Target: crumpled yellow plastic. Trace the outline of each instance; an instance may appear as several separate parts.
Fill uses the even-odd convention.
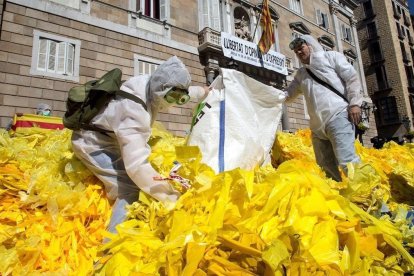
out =
[[[98,253],[105,233],[104,229],[110,214],[110,204],[106,198],[101,184],[73,155],[70,143],[71,130],[57,131],[47,131],[31,128],[14,134],[13,138],[6,132],[0,130],[0,253],[0,275],[36,275],[49,272],[58,275],[87,275],[93,273],[93,262],[98,259]]]
[[[201,154],[197,147],[185,147],[185,138],[175,137],[157,125],[149,142],[152,148],[150,160],[154,167],[167,176],[175,160],[183,164],[177,173],[191,181],[192,188],[184,192],[172,210],[141,193],[140,200],[127,207],[129,219],[118,226],[116,235],[105,234],[103,230],[110,213],[108,203],[98,182],[71,153],[65,131],[52,134],[34,133],[12,138],[0,134],[0,152],[6,153],[0,157],[0,186],[1,192],[0,215],[0,254],[5,257],[0,260],[0,272],[6,275],[12,273],[54,272],[59,274],[80,275],[91,274],[95,260],[95,275],[340,275],[401,274],[414,268],[414,260],[407,250],[407,245],[414,244],[412,233],[405,218],[409,208],[405,198],[393,192],[393,185],[400,185],[409,192],[412,184],[413,147],[387,144],[382,152],[356,145],[363,162],[359,165],[349,167],[349,174],[340,184],[328,179],[314,161],[309,130],[301,130],[297,134],[279,133],[273,149],[272,165],[248,171],[237,169],[216,175],[213,170],[201,162]],[[383,201],[387,203],[392,211],[398,210],[398,216],[392,220],[384,216],[375,218]],[[111,240],[98,248],[104,234]],[[50,143],[63,146],[54,151]],[[49,144],[49,151],[44,150],[43,144]],[[10,151],[4,148],[15,145]]]
[[[274,149],[280,154],[272,160],[277,169],[268,166],[248,172],[238,169],[216,175],[199,161],[201,157],[198,151],[184,146],[181,141],[176,141],[177,147],[172,147],[173,141],[152,143],[153,154],[163,153],[167,158],[156,164],[161,171],[168,172],[174,155],[183,163],[179,173],[190,179],[193,187],[180,198],[173,210],[167,211],[158,203],[152,201],[136,202],[129,209],[130,218],[141,218],[130,230],[146,237],[157,237],[157,246],[152,249],[153,254],[142,254],[134,259],[135,263],[146,264],[145,272],[151,274],[181,275],[190,271],[195,275],[250,275],[317,274],[322,273],[335,275],[352,274],[368,275],[372,269],[394,273],[412,270],[414,262],[402,244],[402,233],[388,221],[380,221],[355,205],[356,203],[365,208],[378,204],[379,198],[369,198],[365,185],[373,189],[384,190],[373,195],[387,195],[389,184],[384,181],[389,174],[377,171],[381,166],[364,163],[360,166],[352,167],[352,174],[340,184],[326,178],[314,161],[309,132],[301,131],[298,136],[290,134],[278,134],[278,142]],[[117,255],[131,256],[130,245],[121,249],[111,252],[110,260]],[[121,233],[108,243],[107,248],[122,244],[127,235]],[[145,240],[135,234],[127,236],[129,242],[134,240],[146,249]],[[106,262],[103,267],[113,272],[122,262]],[[134,265],[131,271],[141,271],[143,265]],[[396,260],[397,258],[405,264],[403,270]],[[193,152],[193,157],[185,152]]]

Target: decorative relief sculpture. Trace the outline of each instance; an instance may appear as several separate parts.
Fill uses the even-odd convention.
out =
[[[234,21],[235,23],[235,33],[237,37],[247,40],[251,41],[251,35],[249,25],[249,21],[245,20],[244,17],[243,15],[241,19],[236,19],[236,17]]]

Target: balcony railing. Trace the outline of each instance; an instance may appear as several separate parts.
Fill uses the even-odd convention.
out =
[[[198,34],[199,46],[199,51],[202,51],[209,47],[218,50],[222,49],[221,48],[221,36],[220,32],[212,29],[208,27],[206,27]]]

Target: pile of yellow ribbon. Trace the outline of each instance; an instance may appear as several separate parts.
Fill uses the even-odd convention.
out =
[[[110,214],[110,205],[104,194],[101,184],[74,156],[70,144],[71,131],[67,130],[57,131],[48,131],[36,128],[28,128],[16,133],[12,139],[6,131],[0,130],[0,275],[32,275],[38,273],[54,272],[54,275],[86,275],[93,271],[93,264],[97,259],[98,250],[102,243],[105,228]]]
[[[409,144],[402,146],[391,143],[380,150],[368,149],[356,144],[362,163],[348,168],[349,173],[340,184],[326,178],[314,160],[309,130],[300,131],[295,134],[278,133],[270,165],[250,171],[237,169],[216,175],[209,167],[201,163],[201,154],[198,148],[185,146],[185,139],[176,137],[157,126],[149,142],[152,148],[150,161],[157,170],[167,176],[175,160],[183,164],[178,173],[191,181],[192,187],[186,191],[172,182],[183,193],[174,208],[167,208],[141,193],[139,201],[128,207],[129,220],[119,225],[117,236],[103,232],[110,213],[110,207],[99,183],[73,155],[70,149],[70,131],[52,131],[46,134],[33,132],[11,138],[3,131],[0,136],[0,254],[0,273],[4,275],[49,272],[68,275],[187,275],[351,275],[371,275],[402,274],[414,269],[414,260],[408,251],[413,246],[414,234],[406,218],[411,199],[406,193],[413,191],[414,147]],[[392,218],[380,212],[383,203],[389,207]],[[104,236],[112,239],[99,247]]]

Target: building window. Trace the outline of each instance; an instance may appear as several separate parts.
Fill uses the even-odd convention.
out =
[[[289,0],[289,6],[291,10],[299,14],[302,14],[302,4],[300,0]]]
[[[406,51],[405,46],[403,42],[400,42],[400,46],[403,59],[403,63],[404,61],[405,63],[409,62],[408,56]]]
[[[322,47],[324,51],[332,51],[333,49],[332,48],[325,45],[323,45],[321,44]]]
[[[384,66],[379,66],[375,68],[376,79],[377,81],[377,86],[376,91],[379,91],[384,90],[389,88],[386,71]]]
[[[367,37],[368,39],[372,39],[378,37],[377,30],[375,22],[371,22],[367,24]]]
[[[410,18],[409,20],[409,15],[408,17],[403,9],[403,14],[404,24],[409,27],[411,23]]]
[[[166,4],[167,6],[166,0],[136,0],[136,10],[140,12],[144,15],[152,18],[160,20],[164,20],[166,17]]]
[[[162,62],[161,60],[158,60],[142,56],[135,54],[134,57],[134,74],[135,76],[152,74]]]
[[[408,87],[412,88],[413,86],[414,88],[414,75],[412,66],[410,66],[406,65],[405,68],[408,83]]]
[[[347,61],[352,65],[354,66],[355,61],[356,60],[349,57],[346,57]]]
[[[411,56],[411,57],[414,62],[414,49],[412,48],[410,48]]]
[[[394,16],[396,19],[400,19],[401,17],[401,7],[393,1],[392,2]]]
[[[372,63],[375,63],[383,60],[384,59],[383,57],[382,50],[378,41],[375,41],[369,44],[369,55]]]
[[[220,31],[221,31],[220,16],[220,1],[218,0],[200,0],[198,1],[199,9],[199,30],[201,30],[206,27],[209,27],[215,30]]]
[[[391,96],[389,97],[385,97],[381,99],[378,100],[378,104],[380,117],[382,125],[383,124],[387,124],[398,123],[399,121],[399,117],[396,100],[395,97]]]
[[[404,27],[400,26],[400,25],[397,21],[396,24],[398,34],[398,36],[402,41],[405,37]]]
[[[343,24],[342,27],[342,39],[343,39],[348,42],[351,43],[353,42],[352,33],[352,32],[351,28]]]
[[[370,17],[374,15],[372,4],[371,0],[369,0],[365,2],[364,1],[363,5],[365,16],[366,17]]]
[[[171,33],[170,30],[169,25],[164,23],[169,21],[170,15],[170,0],[129,0],[129,8],[131,16],[128,23],[130,27],[134,27],[163,36],[170,37]]]
[[[53,2],[70,7],[76,9],[80,9],[80,0],[51,0],[49,1]]]
[[[76,81],[79,81],[79,69],[80,47],[81,43],[79,40],[75,40],[51,34],[45,33],[35,30],[33,39],[32,60],[30,73],[34,75],[39,75],[52,77]]]
[[[406,31],[406,32],[408,39],[408,41],[411,46],[414,45],[414,41],[413,37],[412,37],[410,32],[408,28]]]
[[[328,14],[327,13],[323,13],[321,10],[317,9],[317,24],[321,27],[327,29],[329,28]]]

